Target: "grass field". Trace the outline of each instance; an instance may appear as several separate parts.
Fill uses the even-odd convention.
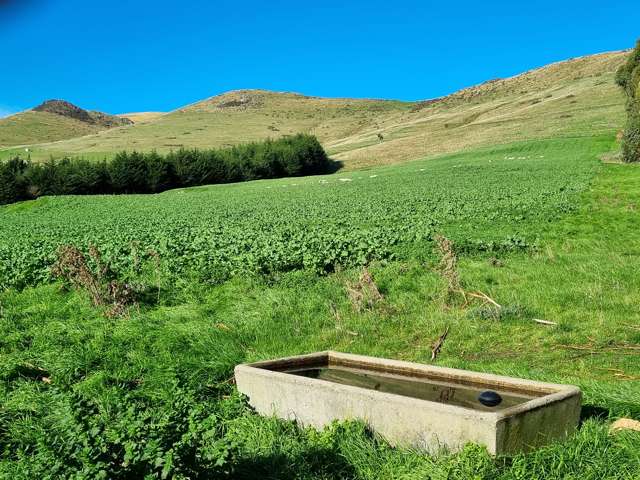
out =
[[[425,157],[486,146],[553,137],[616,134],[624,120],[624,98],[613,80],[615,71],[625,59],[627,52],[612,52],[560,62],[527,72],[512,78],[495,80],[459,91],[433,102],[414,102],[310,97],[296,94],[254,90],[234,91],[195,103],[160,116],[151,114],[137,117],[135,125],[107,130],[54,142],[46,138],[30,142],[31,158],[40,160],[67,155],[96,159],[110,158],[122,149],[165,152],[183,147],[210,148],[304,132],[316,135],[332,158],[343,161],[347,170],[386,164],[396,164]],[[0,147],[3,137],[16,140],[20,136],[7,126],[14,116],[0,121]],[[24,152],[24,148],[0,148],[0,160]],[[37,138],[37,131],[26,128],[29,138]]]
[[[640,433],[608,434],[608,425],[618,415],[640,419],[640,314],[639,239],[640,167],[599,163],[598,156],[613,147],[613,136],[519,143],[410,164],[335,175],[179,190],[155,196],[47,198],[0,208],[0,282],[4,287],[35,284],[22,290],[6,289],[0,294],[0,478],[186,478],[415,479],[634,479],[640,477]],[[435,364],[580,385],[584,393],[583,422],[576,436],[529,454],[494,459],[472,444],[459,454],[432,457],[387,446],[358,423],[337,425],[322,432],[303,430],[290,423],[256,416],[248,409],[229,381],[235,363],[326,349],[430,363],[431,346],[447,325],[451,331]],[[82,291],[60,291],[60,285],[48,283],[47,267],[53,260],[56,244],[71,242],[85,246],[93,241],[128,278],[140,271],[140,280],[158,284],[157,294],[121,318],[107,319]],[[484,292],[502,305],[501,309],[448,297],[431,238],[439,232],[455,240],[462,288]],[[369,308],[356,309],[345,288],[356,281],[365,262],[384,298]],[[149,247],[160,251],[161,265],[152,272],[137,267]],[[534,317],[554,321],[556,326],[536,324]]]

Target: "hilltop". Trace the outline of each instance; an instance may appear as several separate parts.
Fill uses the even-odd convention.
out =
[[[134,124],[129,118],[112,115],[98,111],[91,111],[83,109],[65,100],[52,99],[46,101],[30,110],[13,115],[4,119],[0,119],[0,146],[11,146],[56,141],[78,137],[98,132],[105,129]]]
[[[35,112],[47,112],[58,115],[75,119],[89,124],[96,125],[108,128],[133,124],[131,120],[125,117],[116,116],[97,111],[88,111],[74,105],[69,102],[62,100],[48,100],[33,109]]]
[[[108,130],[87,132],[82,136],[52,143],[46,138],[31,147],[33,159],[46,158],[50,156],[79,155],[97,158],[111,157],[117,151],[127,149],[167,151],[183,147],[221,147],[249,141],[303,132],[316,135],[330,155],[350,168],[402,162],[436,154],[448,153],[477,147],[543,138],[585,136],[616,133],[624,123],[624,98],[614,82],[615,71],[623,62],[628,52],[622,51],[588,56],[551,64],[510,78],[493,80],[461,90],[445,97],[415,102],[370,99],[324,98],[291,93],[260,90],[237,90],[212,97],[164,114],[140,114],[135,124]],[[0,158],[5,158],[15,151],[0,149]]]

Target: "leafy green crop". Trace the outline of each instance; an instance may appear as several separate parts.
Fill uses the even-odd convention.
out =
[[[175,190],[156,195],[69,197],[46,197],[39,200],[0,208],[0,289],[48,282],[58,246],[72,243],[84,249],[94,243],[118,271],[132,272],[151,251],[159,253],[165,269],[174,276],[196,275],[201,281],[215,282],[241,272],[271,272],[305,268],[321,272],[330,271],[338,265],[357,265],[411,250],[397,247],[428,241],[436,231],[451,236],[460,250],[524,249],[535,243],[539,227],[575,207],[576,194],[585,188],[597,167],[596,154],[608,146],[610,139],[563,139],[516,145],[470,154],[460,154],[393,167],[327,176],[273,180]]]

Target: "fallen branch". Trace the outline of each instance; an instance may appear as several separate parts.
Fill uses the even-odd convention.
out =
[[[329,305],[330,310],[336,321],[336,323],[342,322],[341,321],[341,317],[338,310],[336,306],[332,301]]]
[[[473,292],[467,292],[468,295],[476,298],[484,300],[484,301],[492,304],[499,309],[501,309],[503,305],[498,304],[497,302],[487,295],[480,291],[477,291]]]
[[[356,332],[349,330],[343,328],[342,326],[336,325],[335,329],[338,331],[343,332],[349,335],[354,336],[358,336],[360,335]]]
[[[444,331],[440,336],[433,346],[432,348],[431,357],[431,361],[435,361],[437,357],[440,352],[449,331],[449,326],[447,326]]]
[[[554,326],[558,324],[556,322],[540,319],[533,318],[532,320],[537,323],[545,325],[552,325]]]
[[[572,345],[557,345],[557,347],[564,349],[576,350],[583,351],[592,351],[597,353],[593,346],[589,345],[584,346]]]
[[[601,370],[610,372],[613,376],[622,380],[634,380],[632,381],[640,380],[640,376],[629,375],[622,370],[613,368],[598,368],[598,370]]]
[[[627,346],[629,345],[610,347],[600,347],[593,345],[556,345],[558,348],[585,352],[588,354],[594,354],[615,353],[619,355],[640,355],[640,346]]]

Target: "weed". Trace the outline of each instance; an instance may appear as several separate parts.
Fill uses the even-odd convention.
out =
[[[449,305],[456,297],[461,295],[466,302],[466,297],[460,283],[460,277],[458,269],[458,261],[453,244],[449,239],[441,235],[435,235],[436,244],[440,258],[438,269],[439,272],[446,283],[445,304]]]
[[[125,314],[129,306],[135,304],[135,289],[131,284],[119,281],[107,263],[103,262],[99,250],[92,244],[89,249],[89,258],[76,247],[72,245],[66,245],[59,248],[57,260],[52,268],[52,275],[63,280],[67,286],[88,292],[94,306],[104,306],[108,307],[105,313],[108,317],[118,317]]]
[[[362,271],[358,281],[354,283],[347,283],[347,293],[354,309],[359,313],[363,311],[372,309],[375,305],[383,299],[383,295],[380,292],[368,269],[365,267]]]

